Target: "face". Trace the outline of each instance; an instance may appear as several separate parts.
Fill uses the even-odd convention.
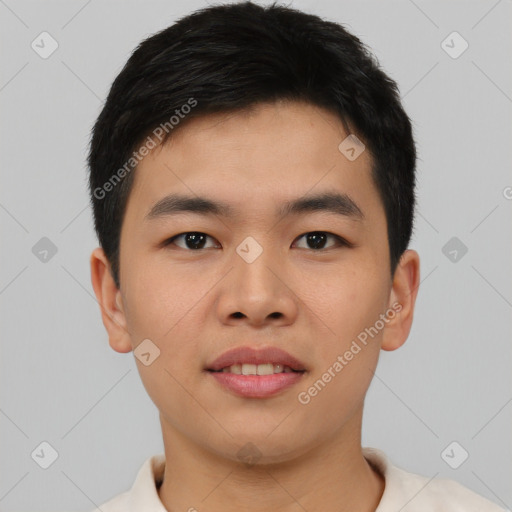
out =
[[[385,212],[370,172],[372,158],[366,149],[352,162],[337,148],[347,136],[337,116],[310,105],[286,102],[258,106],[251,111],[197,118],[184,125],[166,145],[155,149],[139,164],[123,221],[120,249],[120,290],[116,290],[108,273],[99,271],[100,249],[92,267],[95,292],[112,316],[104,319],[112,348],[120,352],[135,350],[145,339],[148,365],[135,358],[145,388],[159,410],[164,436],[179,436],[229,460],[239,458],[239,450],[250,443],[257,447],[262,462],[284,461],[305,453],[328,439],[355,434],[360,428],[363,401],[382,346],[391,350],[406,340],[411,315],[406,292],[414,299],[415,276],[398,269],[395,282],[391,279]],[[266,394],[257,386],[244,394],[225,386],[223,378],[208,370],[216,358],[236,347],[259,349],[278,347],[299,360],[305,372],[281,375],[284,386]],[[168,201],[149,213],[159,201],[170,195],[205,199],[222,206],[194,211],[189,204]],[[244,377],[231,374],[231,378],[240,383]]]

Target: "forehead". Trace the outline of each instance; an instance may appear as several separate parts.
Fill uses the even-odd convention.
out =
[[[135,172],[135,177],[126,212],[134,222],[141,223],[165,196],[172,193],[187,196],[207,197],[230,206],[229,210],[233,217],[249,212],[258,215],[266,211],[274,215],[286,208],[286,203],[303,196],[329,192],[343,194],[362,208],[368,209],[368,203],[379,199],[371,175],[372,159],[368,151],[364,151],[352,162],[340,150],[339,146],[349,135],[339,117],[323,109],[308,104],[291,102],[258,105],[246,111],[209,115],[191,119],[172,135],[167,143],[156,148],[140,162]]]

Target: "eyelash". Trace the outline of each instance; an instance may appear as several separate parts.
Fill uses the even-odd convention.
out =
[[[339,245],[338,247],[346,247],[350,248],[355,246],[342,237],[338,235],[329,232],[323,231],[311,231],[301,234],[296,240],[300,239],[306,235],[315,233],[316,234],[325,234],[332,237],[336,239]],[[213,239],[213,237],[202,232],[191,231],[178,234],[164,241],[162,245],[166,247],[170,246],[175,240],[186,235],[190,234],[205,235],[208,237]],[[316,249],[308,249],[315,252],[321,252],[330,249],[336,248],[336,246],[331,246],[331,247]],[[204,248],[198,249],[183,248],[178,246],[179,248],[190,252],[194,252],[198,251],[205,250]]]

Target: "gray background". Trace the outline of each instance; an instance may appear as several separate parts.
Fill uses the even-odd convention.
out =
[[[110,349],[90,281],[89,256],[96,244],[87,194],[85,158],[90,130],[112,81],[140,40],[206,3],[199,1],[42,1],[0,0],[1,67],[0,88],[1,124],[1,184],[0,200],[1,250],[0,279],[1,320],[1,447],[0,508],[4,511],[89,510],[130,487],[144,459],[163,450],[157,411],[141,384],[132,353],[120,354]],[[343,23],[372,48],[386,71],[399,83],[406,110],[413,120],[419,153],[418,215],[412,247],[420,252],[422,279],[413,328],[408,342],[397,352],[383,353],[366,401],[364,445],[382,448],[395,464],[430,477],[450,477],[507,508],[512,507],[511,264],[511,140],[512,81],[510,64],[512,1],[293,1],[293,6]],[[42,31],[48,31],[60,46],[48,59],[42,59],[30,46]],[[440,43],[455,30],[469,43],[469,48],[455,60],[444,51]],[[458,469],[450,468],[440,454],[454,440],[470,454]],[[58,452],[58,459],[45,471],[30,456],[44,440]],[[44,263],[31,250],[43,236],[49,238],[58,250]],[[441,249],[455,236],[469,249],[453,263]],[[462,450],[456,447],[452,460],[459,458]]]

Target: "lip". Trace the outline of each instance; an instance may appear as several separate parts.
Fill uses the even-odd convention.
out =
[[[257,349],[248,346],[232,348],[223,353],[204,369],[217,371],[235,364],[266,364],[264,363],[280,364],[284,366],[289,366],[292,370],[301,371],[307,370],[303,363],[287,352],[277,347],[269,347]],[[265,376],[255,376],[260,379]]]
[[[281,373],[270,375],[242,375],[220,372],[211,372],[206,372],[213,377],[220,385],[239,396],[247,398],[266,398],[275,395],[299,382],[304,377],[304,372]]]

